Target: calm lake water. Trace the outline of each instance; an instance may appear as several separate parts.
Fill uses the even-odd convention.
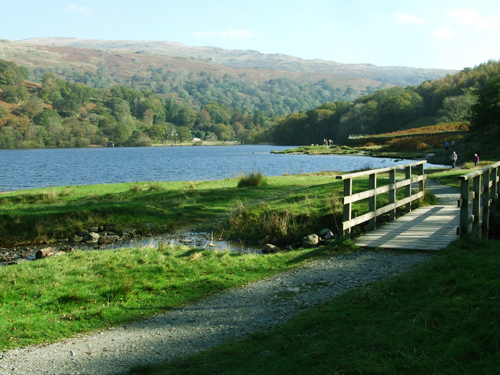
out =
[[[124,148],[44,149],[16,150],[0,150],[0,191],[6,191],[57,186],[90,185],[94,184],[155,181],[184,181],[215,180],[238,176],[241,173],[259,171],[268,176],[325,171],[340,171],[345,172],[367,167],[378,168],[408,163],[408,161],[395,162],[394,159],[382,159],[359,156],[305,155],[280,155],[270,154],[271,150],[283,150],[293,146],[242,145],[240,146],[207,146]]]

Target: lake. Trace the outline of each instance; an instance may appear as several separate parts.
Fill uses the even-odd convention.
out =
[[[110,183],[157,181],[183,181],[216,180],[238,176],[239,174],[258,171],[268,176],[326,171],[338,171],[345,172],[367,167],[378,168],[408,163],[408,161],[395,162],[394,159],[384,159],[361,156],[327,155],[282,155],[270,154],[272,150],[280,151],[295,146],[243,145],[236,146],[188,146],[129,148],[93,148],[0,150],[0,191],[7,191],[58,186],[86,185]]]

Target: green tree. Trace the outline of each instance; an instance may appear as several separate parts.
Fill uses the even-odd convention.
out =
[[[9,111],[4,105],[0,104],[0,119],[7,117],[7,116],[10,112]]]
[[[45,127],[54,122],[59,123],[61,123],[61,118],[57,113],[56,111],[49,109],[44,109],[44,110],[36,114],[32,119],[35,124],[41,126]]]
[[[113,97],[108,100],[104,103],[107,108],[111,111],[111,114],[118,122],[130,125],[132,121],[132,117],[130,113],[130,108],[129,103],[125,100],[121,98],[117,97]]]
[[[472,115],[472,107],[476,104],[477,100],[477,96],[470,94],[463,94],[465,95],[446,97],[443,101],[443,106],[438,112],[440,115],[440,122],[450,122],[469,121]]]
[[[178,126],[177,129],[177,138],[181,143],[187,141],[188,141],[192,138],[191,135],[190,130],[188,127],[184,126]]]
[[[132,134],[133,130],[131,127],[121,123],[116,123],[111,122],[111,123],[108,122],[100,128],[103,134],[107,136],[108,139],[118,145],[125,143],[129,139]]]
[[[211,131],[216,134],[217,138],[222,141],[228,141],[232,139],[234,135],[234,132],[231,126],[223,124],[215,124],[211,126]]]
[[[500,124],[500,74],[498,74],[489,80],[488,84],[483,88],[479,90],[479,95],[477,103],[472,108],[472,117],[471,122],[473,126],[472,130],[477,131],[489,128],[498,128]]]
[[[26,80],[28,79],[30,74],[27,68],[23,66],[20,66],[19,69],[20,70],[22,74],[24,79]]]
[[[31,119],[32,118],[37,114],[43,110],[43,105],[44,105],[42,100],[35,96],[33,96],[29,98],[29,99],[19,106],[18,111],[21,114]]]
[[[2,60],[0,58],[0,88],[3,89],[6,87],[11,86],[22,85],[24,82],[24,78],[23,71],[19,69],[15,63],[10,61]]]
[[[20,102],[22,102],[29,98],[29,94],[24,84],[18,84],[20,85],[15,85],[5,86],[3,89],[2,98],[4,102],[16,104]]]
[[[161,141],[165,139],[167,134],[168,128],[165,124],[155,124],[150,128],[148,130],[148,134],[150,138],[156,141]]]

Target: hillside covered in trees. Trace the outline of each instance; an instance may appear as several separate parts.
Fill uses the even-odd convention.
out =
[[[380,90],[350,102],[341,101],[323,104],[312,110],[292,114],[276,120],[272,127],[266,131],[264,139],[275,144],[290,145],[322,144],[324,139],[330,139],[340,145],[351,135],[368,135],[385,133],[410,128],[447,122],[470,121],[474,113],[488,113],[487,106],[483,106],[481,111],[475,111],[477,101],[483,90],[488,90],[490,80],[495,83],[500,73],[500,61],[490,61],[473,68],[467,68],[455,74],[433,81],[427,81],[417,86],[397,87]]]
[[[207,103],[197,112],[188,103],[165,99],[148,90],[141,91],[123,86],[97,89],[82,83],[74,83],[57,78],[54,73],[45,73],[41,80],[41,85],[30,84],[31,94],[27,91],[27,86],[24,80],[27,75],[26,69],[4,60],[0,60],[0,100],[0,144],[1,148],[60,147],[87,147],[92,145],[101,146],[111,141],[120,146],[147,146],[155,142],[160,143],[164,141],[181,142],[197,137],[203,139],[228,141],[237,138],[243,141],[250,141],[270,125],[269,119],[260,111],[249,113],[214,102]]]
[[[206,59],[154,55],[140,50],[133,52],[122,51],[112,52],[98,49],[32,45],[0,40],[0,59],[13,61],[19,66],[24,66],[28,69],[30,82],[40,83],[44,73],[54,73],[56,77],[74,83],[83,83],[94,88],[110,88],[116,86],[124,86],[142,91],[150,91],[162,98],[185,103],[196,110],[213,101],[249,112],[261,111],[270,117],[311,109],[327,101],[345,100],[349,101],[382,88],[392,87],[392,84],[364,77],[310,72],[296,72],[258,68],[235,68],[223,66]],[[447,71],[439,71],[443,75]]]
[[[191,80],[179,79],[181,73],[150,67],[150,84],[160,80],[172,91],[172,85],[164,80],[182,82],[182,89],[175,85],[176,95],[166,96],[152,90],[142,76],[132,79],[137,88],[122,85],[105,87],[92,81],[99,78],[86,73],[82,77],[68,71],[65,76],[74,74],[70,81],[62,79],[53,71],[44,71],[37,84],[25,80],[39,73],[5,60],[0,60],[0,148],[84,147],[105,145],[109,140],[120,146],[148,146],[155,143],[188,141],[194,137],[215,141],[237,140],[244,143],[272,143],[286,145],[321,144],[326,137],[341,145],[351,134],[377,134],[442,122],[468,121],[476,108],[478,95],[489,87],[489,80],[500,75],[500,62],[491,61],[435,81],[427,81],[417,86],[399,87],[380,89],[356,99],[356,93],[349,90],[332,90],[327,81],[313,83],[309,92],[306,86],[285,78],[272,79],[265,83],[254,84],[254,91],[240,82],[240,88],[233,90],[238,83],[234,77],[206,74],[202,72]],[[292,92],[310,93],[315,91],[313,101],[293,96]],[[321,103],[314,109],[303,110],[314,103]],[[316,88],[323,85],[323,96]],[[241,90],[250,90],[244,95]]]

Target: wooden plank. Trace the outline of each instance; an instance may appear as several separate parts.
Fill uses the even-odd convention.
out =
[[[402,217],[395,221],[386,224],[381,227],[354,240],[354,245],[365,247],[372,247],[394,249],[423,250],[438,250],[447,246],[453,241],[457,239],[456,229],[459,223],[459,215],[460,209],[452,206],[430,206],[417,209]]]

